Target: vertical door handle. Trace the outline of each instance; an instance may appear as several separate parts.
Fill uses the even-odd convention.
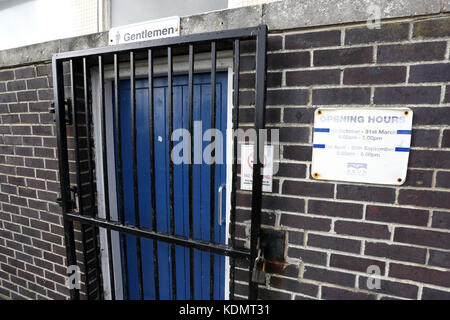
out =
[[[226,186],[227,185],[223,184],[218,188],[218,225],[221,226],[222,226],[222,193],[225,188],[226,190]]]

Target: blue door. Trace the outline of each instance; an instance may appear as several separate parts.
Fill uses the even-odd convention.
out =
[[[202,163],[193,165],[193,212],[194,238],[219,243],[225,243],[225,223],[218,225],[218,188],[226,183],[225,146],[227,115],[227,73],[217,73],[216,102],[216,128],[222,132],[223,142],[223,163],[215,163],[215,239],[210,239],[210,165],[206,164],[202,156]],[[170,233],[169,164],[169,143],[167,89],[167,77],[154,78],[154,137],[157,231]],[[136,80],[137,157],[139,214],[142,227],[152,228],[152,213],[150,167],[150,158],[148,88],[148,79]],[[125,218],[127,224],[135,224],[133,178],[130,83],[127,79],[120,82],[121,141],[120,145],[122,153],[122,160]],[[189,236],[189,164],[174,164],[174,196],[175,234]],[[202,135],[210,128],[211,102],[210,73],[194,75],[194,121],[201,121]],[[189,128],[188,117],[188,76],[174,76],[173,81],[173,129]],[[210,299],[210,253],[194,250],[194,277],[195,299]],[[172,281],[171,244],[158,242],[158,272],[160,299],[172,299]],[[175,250],[177,299],[190,299],[190,272],[189,249],[177,245]],[[153,253],[153,241],[149,239],[141,239],[141,244],[144,290],[144,299],[155,299],[155,283]],[[139,299],[139,290],[136,245],[136,236],[126,235],[128,274],[127,278],[130,292],[129,299]],[[214,299],[224,299],[225,281],[225,260],[224,256],[214,255]],[[198,149],[200,142],[202,151],[211,142],[202,140],[203,142],[194,141],[194,150]],[[173,142],[174,148],[182,140]],[[225,213],[225,200],[222,206]],[[124,256],[122,251],[122,265]]]

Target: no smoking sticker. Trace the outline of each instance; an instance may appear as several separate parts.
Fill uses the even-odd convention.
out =
[[[241,190],[252,190],[253,176],[253,169],[254,149],[254,145],[241,145]],[[266,145],[264,148],[263,178],[262,190],[265,192],[272,192],[273,163],[273,155],[274,149],[272,145]]]

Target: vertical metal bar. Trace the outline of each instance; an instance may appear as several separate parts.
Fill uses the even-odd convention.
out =
[[[93,165],[92,166],[93,159],[92,155],[91,132],[91,123],[89,103],[89,97],[88,93],[89,91],[88,82],[87,59],[83,57],[83,72],[84,90],[85,116],[87,135],[87,148],[89,177],[90,193],[91,215],[93,218],[95,215],[95,193],[94,180]]]
[[[230,228],[231,247],[235,248],[236,211],[236,201],[237,179],[237,168],[238,139],[233,134],[233,152],[232,175],[231,197]],[[235,40],[234,45],[234,64],[233,87],[233,132],[238,129],[239,119],[239,80],[240,58],[240,40]],[[230,300],[234,300],[235,288],[235,284],[234,280],[235,276],[235,258],[230,258]]]
[[[266,54],[267,26],[260,26],[258,30],[256,42],[256,87],[255,110],[255,129],[257,133],[254,149],[252,197],[251,240],[250,257],[249,280],[250,284],[249,289],[249,299],[253,300],[257,299],[258,287],[256,283],[251,281],[252,277],[252,272],[257,254],[257,245],[260,229],[260,224],[262,193],[262,179],[261,170],[262,166],[260,154],[263,155],[264,143],[263,139],[264,135],[259,134],[261,129],[264,129],[265,123],[265,112],[266,78]]]
[[[133,173],[134,195],[135,224],[138,229],[140,226],[140,218],[138,185],[137,160],[137,137],[136,114],[136,97],[135,64],[135,60],[134,53],[132,50],[130,53],[130,86],[131,84],[130,93],[131,108],[132,128],[132,141]],[[136,248],[137,254],[138,272],[139,290],[139,294],[141,301],[144,297],[143,290],[142,259],[141,252],[141,238],[136,236]]]
[[[67,148],[66,123],[65,118],[64,95],[63,70],[62,62],[53,57],[52,62],[52,67],[54,94],[57,135],[58,154],[59,166],[59,176],[61,191],[62,205],[62,209],[64,220],[64,231],[66,248],[67,262],[67,266],[76,265],[76,258],[73,222],[67,219],[65,215],[72,211],[72,207],[70,195],[70,186],[68,160]],[[78,289],[74,288],[70,290],[70,298],[73,300],[79,300],[80,297]]]
[[[154,141],[154,113],[153,90],[153,54],[151,48],[148,51],[148,84],[149,121],[149,131],[150,153],[150,167],[151,189],[152,217],[152,230],[157,232],[156,200],[156,194],[155,171],[155,159],[154,150],[155,146]],[[155,292],[155,299],[159,301],[159,277],[158,254],[158,248],[157,241],[153,239],[153,254],[154,270]]]
[[[190,144],[190,152],[189,175],[189,237],[193,239],[193,171],[193,162],[194,156],[193,152],[194,148],[193,129],[193,105],[194,83],[194,47],[191,43],[189,46],[189,65],[188,88],[188,99],[189,117],[188,124],[189,122]],[[195,296],[194,283],[194,251],[191,247],[189,252],[190,256],[189,260],[190,262],[190,299],[194,300]]]
[[[88,82],[87,63],[86,58],[83,58],[83,78],[84,100],[84,110],[86,122],[86,126],[87,154],[88,160],[89,182],[90,196],[91,212],[91,216],[94,217],[95,215],[95,198],[94,175],[94,170],[92,166],[92,156],[91,133],[91,121],[89,105],[89,91]],[[94,233],[93,240],[94,244],[95,260],[95,273],[97,281],[97,288],[98,292],[97,296],[100,297],[101,296],[100,292],[101,292],[100,262],[98,256],[98,247],[97,240],[98,228],[92,227]]]
[[[123,184],[122,152],[121,118],[120,105],[120,86],[119,63],[118,54],[114,54],[114,84],[115,104],[116,124],[115,122],[116,130],[116,147],[117,151],[118,181],[119,205],[119,209],[120,221],[123,226],[125,223],[124,195]],[[127,250],[126,241],[126,235],[123,233],[121,233],[121,247],[123,258],[123,272],[124,298],[126,301],[129,297],[128,270]]]
[[[173,146],[173,142],[171,137],[173,130],[173,64],[172,49],[170,46],[167,48],[168,60],[168,123],[169,145],[169,177],[170,199],[170,232],[173,236],[175,231],[174,206],[174,176],[173,163],[171,157]],[[172,276],[172,290],[173,300],[176,300],[176,265],[175,250],[175,246],[172,242],[171,247],[171,254]]]
[[[107,156],[106,133],[105,95],[104,86],[104,69],[103,60],[101,55],[98,56],[99,78],[99,88],[101,95],[100,108],[101,112],[102,142],[102,151],[103,171],[104,189],[105,211],[106,220],[110,222],[109,195],[108,179]],[[115,300],[115,291],[114,270],[112,254],[111,229],[106,231],[107,235],[108,258],[109,262],[110,281],[111,291],[111,296],[112,300]]]
[[[78,141],[79,141],[78,121],[77,112],[77,101],[78,97],[77,97],[75,77],[74,62],[72,58],[69,62],[71,91],[72,103],[72,120],[74,136],[75,165],[76,169],[76,179],[78,204],[79,204],[78,212],[82,215],[84,214],[84,211],[82,203],[82,188],[80,168],[80,161]]]
[[[70,72],[71,95],[72,99],[72,120],[74,136],[74,147],[75,159],[76,175],[77,195],[79,208],[78,209],[79,214],[84,215],[83,201],[82,196],[82,186],[80,168],[80,153],[78,141],[79,141],[78,123],[77,106],[77,91],[75,77],[74,62],[72,58],[69,62]],[[87,299],[90,299],[89,272],[89,267],[88,263],[86,237],[86,227],[83,223],[81,226],[81,232],[83,252],[83,259],[85,278],[86,291]]]
[[[215,237],[215,181],[215,136],[214,137],[214,141],[211,135],[211,140],[212,148],[214,151],[214,156],[212,153],[211,155],[214,159],[211,163],[210,170],[210,241],[214,243]],[[211,45],[211,129],[215,129],[216,125],[216,42],[212,40]],[[210,253],[210,300],[214,300],[214,254]]]

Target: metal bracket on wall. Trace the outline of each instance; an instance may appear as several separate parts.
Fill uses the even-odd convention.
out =
[[[260,231],[261,247],[263,251],[265,259],[271,261],[284,262],[285,258],[285,240],[286,236],[285,231],[262,228]]]
[[[65,118],[66,124],[71,125],[72,123],[72,118],[71,103],[71,99],[69,98],[65,100],[64,99],[65,113]],[[53,121],[56,122],[55,104],[53,103],[52,102],[51,107],[48,108],[48,112],[53,114]]]

